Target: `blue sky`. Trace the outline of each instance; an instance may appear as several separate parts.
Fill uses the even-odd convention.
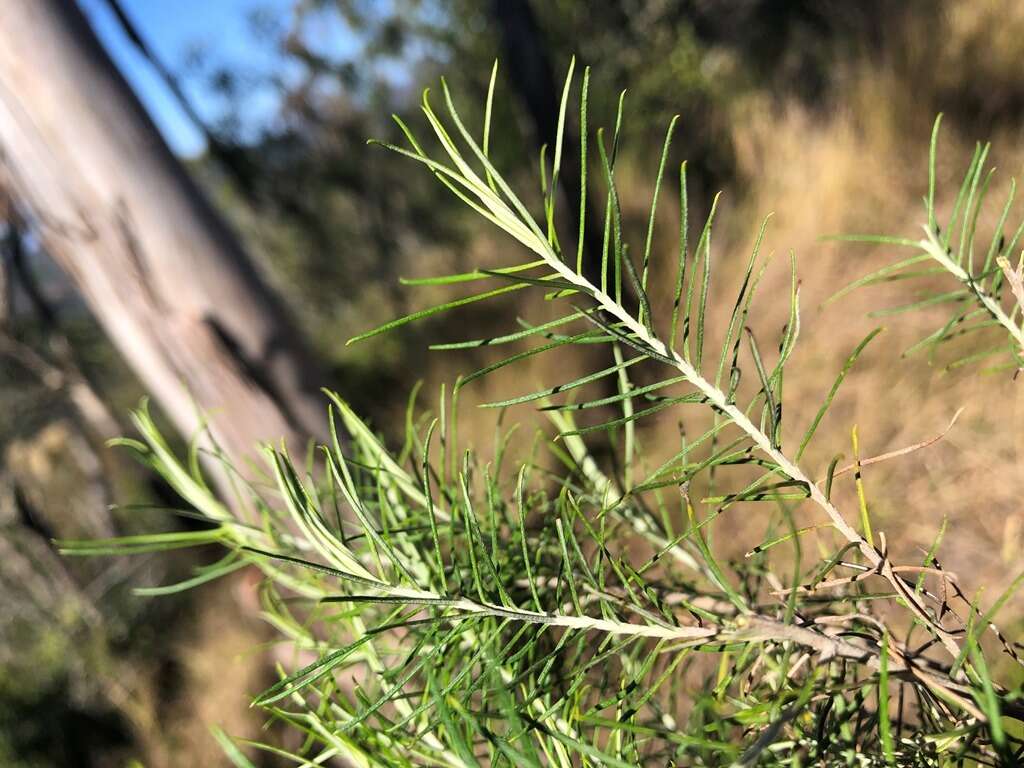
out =
[[[281,24],[287,24],[295,0],[122,0],[122,5],[148,44],[172,71],[179,72],[192,49],[204,50],[213,61],[266,71],[280,65],[272,40],[263,40],[255,33],[251,19],[253,12],[260,11]],[[104,0],[80,0],[80,4],[112,57],[146,107],[173,150],[180,155],[191,156],[201,152],[204,145],[202,136],[187,119],[161,81],[120,31]],[[246,122],[258,123],[271,120],[276,109],[276,97],[267,89],[247,92],[242,105]],[[183,81],[192,103],[206,120],[216,120],[223,106],[216,95],[194,78]]]

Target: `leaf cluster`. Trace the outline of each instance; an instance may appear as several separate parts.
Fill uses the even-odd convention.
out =
[[[982,640],[1017,660],[1017,648],[992,623],[1011,591],[985,610],[967,597],[937,559],[941,533],[919,564],[893,562],[883,531],[874,531],[860,477],[861,467],[920,447],[862,461],[843,468],[837,455],[820,481],[800,465],[848,372],[877,331],[858,344],[806,426],[783,432],[784,385],[800,332],[799,287],[792,258],[787,322],[769,357],[753,330],[753,300],[767,264],[760,252],[766,223],[761,225],[715,349],[710,348],[713,207],[691,244],[685,166],[680,167],[679,241],[671,301],[664,307],[651,294],[653,238],[675,119],[665,137],[643,244],[631,254],[616,183],[615,160],[623,129],[624,95],[611,133],[588,131],[588,71],[584,71],[580,97],[582,209],[595,154],[603,200],[601,272],[584,274],[582,251],[587,215],[571,239],[558,232],[557,192],[575,65],[565,81],[555,147],[541,156],[541,213],[535,216],[490,160],[491,81],[480,140],[467,127],[442,81],[443,113],[424,95],[422,110],[432,135],[430,146],[400,121],[409,146],[390,148],[421,165],[460,201],[521,244],[527,260],[416,282],[482,288],[367,331],[358,340],[504,293],[533,289],[563,308],[553,320],[520,323],[501,336],[440,343],[439,348],[508,347],[509,354],[461,379],[432,416],[410,401],[403,447],[393,451],[343,400],[331,394],[331,443],[298,463],[283,450],[266,448],[266,482],[245,483],[232,503],[217,500],[203,479],[202,462],[223,462],[218,450],[195,448],[185,462],[172,455],[144,408],[135,417],[144,440],[126,443],[177,490],[202,529],[101,542],[62,542],[68,554],[143,552],[215,544],[227,553],[188,581],[150,591],[184,590],[248,565],[263,571],[262,612],[294,651],[294,661],[253,703],[304,737],[297,750],[220,738],[233,762],[248,766],[247,749],[270,751],[306,766],[338,759],[354,765],[772,765],[881,763],[907,765],[1013,764],[1022,756],[1020,691],[995,681]],[[526,358],[582,345],[607,349],[607,364],[593,372],[486,405],[495,409],[534,403],[549,415],[557,436],[538,434],[529,453],[509,455],[507,434],[499,434],[491,462],[458,446],[457,392],[473,381]],[[669,408],[705,413],[711,426],[657,466],[647,467],[637,422]],[[742,558],[728,561],[716,554],[716,526],[740,509],[761,540]],[[832,496],[835,480],[853,472],[859,500],[857,511],[841,510]],[[617,448],[612,467],[595,459],[587,442],[602,434]],[[690,496],[699,483],[712,489],[703,499]],[[797,510],[815,516],[810,526],[797,523]]]
[[[836,238],[849,241],[888,245],[911,250],[913,254],[865,275],[835,293],[830,302],[860,287],[899,281],[929,279],[940,288],[927,287],[915,301],[875,312],[875,316],[896,315],[935,306],[951,307],[952,312],[940,326],[906,350],[906,354],[928,349],[933,355],[942,345],[968,340],[967,354],[959,354],[945,366],[949,369],[997,359],[987,370],[1019,369],[1024,361],[1024,317],[1024,251],[1021,251],[1024,221],[1012,228],[1008,222],[1016,197],[1016,180],[1011,178],[1005,201],[997,208],[990,207],[990,191],[996,168],[986,166],[992,144],[977,144],[946,219],[941,219],[936,202],[936,162],[941,115],[935,120],[930,143],[928,190],[923,200],[926,218],[921,239],[892,236],[855,235]],[[997,215],[990,238],[980,238],[979,227],[986,213]],[[946,285],[934,280],[940,275]]]

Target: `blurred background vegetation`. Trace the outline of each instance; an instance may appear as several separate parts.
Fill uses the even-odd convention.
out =
[[[626,87],[627,120],[618,167],[627,227],[643,230],[664,129],[673,114],[682,116],[671,159],[689,162],[691,211],[701,220],[715,191],[724,190],[715,243],[720,276],[741,268],[760,217],[774,211],[767,242],[775,253],[797,252],[803,284],[804,336],[792,366],[804,372],[786,408],[801,414],[800,393],[816,404],[853,345],[876,323],[867,313],[908,300],[903,284],[860,292],[822,309],[821,303],[848,281],[886,262],[885,250],[821,242],[820,235],[858,230],[916,236],[925,181],[927,135],[937,111],[947,114],[939,170],[946,197],[975,139],[992,138],[1002,188],[1024,161],[1024,5],[1014,0],[619,0],[234,0],[208,12],[204,2],[88,0],[82,8],[188,168],[237,230],[324,364],[326,380],[390,436],[398,435],[409,392],[419,378],[430,403],[441,384],[490,360],[486,352],[430,353],[428,342],[483,335],[517,312],[514,302],[464,310],[348,349],[344,341],[363,330],[430,303],[432,289],[403,289],[398,279],[504,263],[496,251],[514,247],[444,197],[431,177],[397,156],[365,145],[369,136],[402,143],[392,112],[416,125],[420,91],[445,74],[474,124],[479,124],[493,59],[501,59],[492,135],[493,156],[522,189],[537,188],[537,153],[552,137],[558,90],[571,55],[591,66],[592,125],[611,126],[619,91]],[[241,737],[264,728],[246,699],[270,679],[273,659],[253,580],[246,572],[180,595],[147,600],[131,590],[185,576],[195,560],[142,555],[129,560],[63,561],[53,553],[49,539],[103,536],[154,525],[153,512],[110,506],[170,503],[160,483],[104,445],[80,407],[85,396],[110,430],[129,432],[125,416],[144,391],[14,205],[4,203],[0,335],[0,764],[7,766],[217,765],[223,761],[206,727],[214,723]],[[950,368],[944,358],[900,353],[945,319],[940,308],[895,319],[859,365],[824,429],[837,452],[847,450],[851,425],[858,424],[864,451],[877,454],[936,434],[959,404],[975,401],[955,431],[925,454],[866,473],[877,521],[910,552],[928,544],[946,516],[950,526],[944,566],[967,579],[967,590],[997,594],[1019,570],[1024,521],[1020,507],[1022,395],[1008,374],[984,375],[983,364]],[[520,390],[499,376],[468,390],[459,420],[469,442],[485,448],[493,435],[494,413],[473,411],[472,402]],[[647,445],[674,444],[677,424],[652,421],[641,428]],[[543,382],[545,367],[575,364],[537,356],[528,373]],[[674,226],[667,213],[655,247],[674,249]],[[187,34],[166,21],[168,6],[192,20]],[[526,408],[506,416],[545,428]],[[661,190],[668,201],[679,194],[674,179]],[[766,278],[785,291],[785,269]],[[819,471],[829,457],[814,456],[809,465]]]

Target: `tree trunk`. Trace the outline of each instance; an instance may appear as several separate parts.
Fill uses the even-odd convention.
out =
[[[240,462],[259,442],[285,439],[294,446],[322,432],[322,403],[316,389],[324,381],[284,311],[258,275],[236,238],[174,157],[72,0],[2,0],[0,7],[0,184],[7,186],[29,213],[47,250],[69,274],[107,334],[178,429],[185,436],[195,435],[203,416],[217,441],[233,461]]]

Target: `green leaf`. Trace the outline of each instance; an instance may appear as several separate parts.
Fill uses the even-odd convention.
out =
[[[867,542],[873,547],[874,542],[868,507],[863,484],[857,427],[854,425],[851,435],[855,465],[855,482],[860,513],[862,533]]]
[[[929,161],[928,165],[929,171],[928,194],[926,200],[926,210],[928,218],[929,229],[933,232],[938,232],[938,228],[935,210],[936,160],[938,137],[943,114],[939,113],[936,118],[932,130],[929,151]]]
[[[641,288],[645,291],[647,286],[650,259],[654,230],[656,212],[659,199],[661,186],[673,134],[680,115],[674,115],[671,120],[667,129],[654,186],[643,255]],[[646,322],[650,322],[652,318],[648,318]]]
[[[414,278],[399,278],[400,284],[408,286],[445,285],[503,277],[523,271],[527,271],[545,265],[544,260],[536,260],[531,262],[504,268],[481,270],[436,277]]]
[[[822,306],[827,306],[856,289],[890,279],[902,270],[914,265],[931,260],[931,256],[926,253],[922,253],[876,270],[850,283],[827,299]]]
[[[313,684],[329,674],[337,667],[372,640],[374,634],[369,633],[344,647],[326,655],[286,677],[263,692],[253,702],[255,706],[267,706],[290,696]]]
[[[566,338],[558,339],[549,343],[520,352],[484,367],[462,378],[456,385],[456,389],[460,389],[474,380],[488,375],[504,367],[536,355],[586,340],[597,341],[603,337],[589,330]]]
[[[668,345],[670,349],[674,348],[678,327],[680,306],[685,279],[687,252],[688,222],[688,210],[686,165],[685,160],[680,166],[680,222],[677,271],[671,319],[670,336]],[[687,304],[686,313],[688,313],[689,304]]]
[[[727,327],[715,379],[715,387],[720,386],[725,364],[738,327],[744,326],[750,303],[761,275],[751,284],[754,265],[759,254],[770,216],[763,220],[754,245]],[[750,288],[750,295],[746,293]]]
[[[223,730],[216,726],[211,726],[210,730],[224,754],[236,768],[255,768],[255,765],[246,757],[232,740]]]
[[[434,344],[428,347],[432,350],[446,350],[472,348],[487,346],[496,346],[530,337],[537,334],[548,336],[546,332],[579,319],[582,315],[578,311],[537,326],[529,326],[520,331],[496,337],[484,338],[467,341],[441,344]]]
[[[885,760],[888,765],[896,765],[895,745],[891,729],[891,720],[889,710],[889,685],[888,664],[889,654],[888,647],[889,641],[887,632],[883,632],[879,657],[880,664],[879,669],[879,677],[877,693],[879,733]]]
[[[218,528],[208,530],[171,532],[156,534],[146,534],[103,539],[79,540],[57,540],[55,544],[59,552],[64,555],[83,556],[140,554],[194,547],[194,546],[220,543],[223,539],[222,530]]]
[[[746,328],[750,349],[761,385],[761,391],[765,399],[765,404],[769,425],[768,433],[775,443],[778,432],[777,420],[779,416],[774,399],[773,389],[764,368],[753,333],[750,329]]]
[[[817,412],[811,424],[805,434],[795,454],[795,460],[799,461],[834,399],[841,385],[863,351],[876,336],[884,330],[881,326],[873,330],[858,344],[847,358],[824,401]]]
[[[627,424],[680,403],[689,403],[702,402],[703,396],[698,393],[684,396],[672,398],[667,398],[657,404],[622,417],[602,422],[595,425],[580,428],[560,433],[560,437],[586,434],[597,431],[607,431],[615,427]]]
[[[559,393],[567,392],[610,375],[614,375],[620,370],[645,360],[645,356],[637,356],[587,375],[579,377],[563,384],[556,385],[519,396],[500,401],[496,401],[482,404],[481,407],[488,408],[504,408],[510,406],[543,399]]]
[[[704,254],[701,289],[697,311],[696,330],[696,349],[694,359],[694,367],[700,371],[702,362],[706,317],[711,271],[711,236],[712,226],[720,196],[719,192],[715,197],[696,249],[699,259],[699,253],[703,250]],[[687,307],[688,312],[690,304],[688,296]],[[697,263],[695,259],[694,270],[696,271]],[[691,287],[695,282],[691,280]],[[688,316],[685,322],[690,321]]]
[[[585,67],[581,91],[580,114],[580,136],[581,152],[580,167],[581,171],[580,186],[579,228],[577,244],[577,253],[576,274],[583,274],[583,256],[585,240],[586,209],[588,200],[587,193],[587,178],[588,156],[587,150],[588,134],[588,98],[590,67]]]
[[[197,575],[189,579],[174,584],[151,587],[140,587],[132,590],[135,595],[146,597],[161,596],[180,593],[222,577],[251,564],[243,559],[237,559],[236,554],[232,552],[218,562],[206,567],[197,569]]]
[[[573,403],[562,405],[543,406],[540,410],[545,411],[557,410],[562,411],[573,411],[613,405],[627,399],[636,398],[667,387],[687,381],[686,376],[677,376],[647,385],[633,388],[626,392],[590,401]],[[693,399],[686,402],[698,402],[706,399],[703,394],[692,395]],[[627,360],[618,370],[622,370]]]
[[[489,156],[489,149],[490,131],[493,103],[493,99],[498,69],[498,60],[496,59],[493,64],[488,86],[486,101],[485,105],[482,150],[485,156]],[[498,192],[489,171],[485,171],[488,184],[494,192]]]
[[[525,284],[516,284],[459,299],[412,313],[403,317],[396,319],[351,338],[347,341],[346,345],[357,343],[400,327],[412,322],[476,302],[493,298],[523,288]]]

